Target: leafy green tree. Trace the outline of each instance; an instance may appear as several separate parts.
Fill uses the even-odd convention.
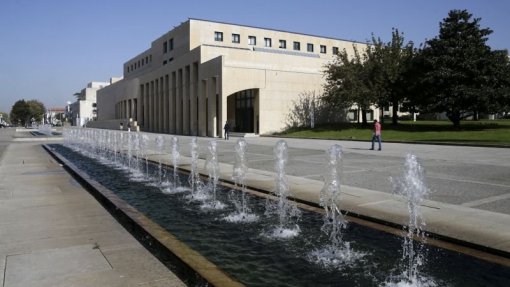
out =
[[[36,100],[25,101],[24,99],[17,101],[13,106],[11,110],[10,116],[12,123],[18,123],[16,124],[26,125],[31,122],[32,119],[39,122],[41,121],[43,117],[45,112],[45,108],[43,104]]]
[[[31,118],[38,122],[41,122],[44,116],[44,114],[46,111],[44,104],[37,100],[29,100],[31,101],[27,101],[29,108]]]
[[[426,43],[417,62],[420,67],[420,92],[416,94],[415,101],[422,111],[433,112],[444,112],[455,127],[460,127],[460,120],[480,112],[494,112],[501,104],[494,99],[501,99],[501,94],[505,89],[505,80],[500,78],[504,76],[508,58],[505,61],[501,51],[492,51],[486,43],[492,30],[485,28],[480,28],[480,18],[471,19],[472,15],[465,10],[452,10],[440,25],[439,35]]]
[[[385,43],[379,38],[372,36],[372,41],[361,53],[355,46],[353,55],[349,56],[345,49],[337,55],[336,61],[326,66],[325,100],[330,103],[334,103],[341,108],[348,108],[355,104],[362,110],[362,122],[366,124],[366,111],[373,105],[380,108],[391,105],[393,106],[393,123],[396,124],[398,120],[398,105],[405,100],[408,92],[408,86],[406,74],[412,62],[414,55],[413,42],[404,43],[404,36],[397,29],[393,29],[391,42]]]
[[[326,65],[325,74],[326,76],[325,93],[322,99],[326,102],[334,106],[339,109],[347,109],[356,104],[362,112],[362,120],[363,124],[367,124],[366,112],[376,100],[374,93],[371,90],[373,83],[371,76],[371,67],[367,60],[367,53],[361,54],[356,46],[353,46],[353,54],[351,57],[345,49],[339,52],[334,62]]]
[[[10,113],[10,116],[12,123],[16,124],[25,125],[30,121],[30,115],[29,106],[26,101],[23,98],[22,100],[18,100],[13,106]]]
[[[482,83],[482,87],[487,96],[483,97],[480,97],[473,113],[476,115],[479,113],[497,113],[503,111],[509,111],[510,107],[510,63],[508,53],[507,51],[495,50],[487,59],[480,77],[480,82]]]
[[[371,82],[375,83],[373,84],[372,89],[378,98],[376,105],[381,108],[389,105],[393,106],[392,123],[397,125],[398,121],[398,110],[401,103],[406,100],[408,93],[408,86],[409,86],[407,74],[409,71],[415,51],[413,42],[404,43],[405,39],[403,33],[400,33],[395,27],[392,31],[392,38],[390,42],[385,43],[379,38],[372,37],[372,42],[369,48],[367,48],[368,60],[374,66],[372,69],[373,73]]]

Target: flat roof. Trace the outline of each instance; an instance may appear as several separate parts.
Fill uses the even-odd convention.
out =
[[[362,44],[368,44],[368,42],[364,42],[352,40],[343,39],[331,37],[317,35],[297,32],[283,30],[270,28],[254,26],[248,25],[238,24],[226,22],[209,20],[205,19],[193,18],[188,18],[188,22],[190,20],[194,20],[198,21],[207,22],[237,26],[245,27],[250,28],[260,29],[272,31],[288,33],[300,35],[309,36],[328,39],[343,41]],[[186,22],[181,23],[182,24]]]

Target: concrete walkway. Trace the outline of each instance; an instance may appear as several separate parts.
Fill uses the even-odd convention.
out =
[[[136,240],[85,190],[41,147],[41,142],[34,141],[22,142],[13,142],[14,129],[0,129],[0,265],[3,270],[0,274],[0,281],[5,287],[52,286],[186,286]]]

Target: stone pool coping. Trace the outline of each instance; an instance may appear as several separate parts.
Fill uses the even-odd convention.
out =
[[[431,237],[498,256],[510,259],[510,229],[508,225],[510,221],[510,215],[429,200],[424,200],[422,207],[422,212],[426,225],[425,230]],[[349,215],[401,229],[408,221],[408,214],[407,203],[404,197],[383,192],[350,186],[342,185],[340,208]],[[290,189],[293,197],[300,202],[318,207],[319,202],[319,195],[324,182],[305,178],[292,176],[287,176]],[[274,188],[275,173],[268,171],[249,168],[246,176],[245,183],[248,188],[259,191],[270,193]],[[220,180],[229,183],[233,183],[232,176],[233,165],[225,163],[219,163],[220,169]],[[168,166],[172,166],[168,155],[153,154],[147,158],[156,164],[160,162]],[[189,171],[191,167],[191,159],[181,155],[179,169]],[[205,168],[205,160],[200,159],[197,165],[200,174],[205,175],[209,174]],[[510,265],[507,261],[505,265]]]

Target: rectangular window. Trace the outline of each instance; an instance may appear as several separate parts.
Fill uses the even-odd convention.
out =
[[[333,47],[332,50],[333,54],[336,55],[340,52],[339,51],[338,47]]]
[[[310,52],[314,52],[314,45],[310,43],[308,43],[307,46],[307,51]]]
[[[293,42],[293,49],[297,51],[300,51],[300,42]]]
[[[232,34],[232,43],[240,43],[240,35],[238,34]]]
[[[215,33],[214,40],[217,41],[222,42],[223,40],[223,33],[221,32],[213,32]]]
[[[327,50],[326,46],[324,45],[320,45],[320,53],[324,53],[325,54]]]
[[[254,36],[248,36],[248,44],[251,45],[256,45],[256,37]]]
[[[174,40],[175,39],[171,38],[168,43],[169,43],[169,51],[172,51],[174,48]]]
[[[272,47],[272,42],[271,38],[264,38],[265,46],[266,47]]]
[[[279,48],[284,49],[286,49],[286,40],[279,40]]]
[[[166,40],[163,44],[163,53],[167,53],[167,43]]]

